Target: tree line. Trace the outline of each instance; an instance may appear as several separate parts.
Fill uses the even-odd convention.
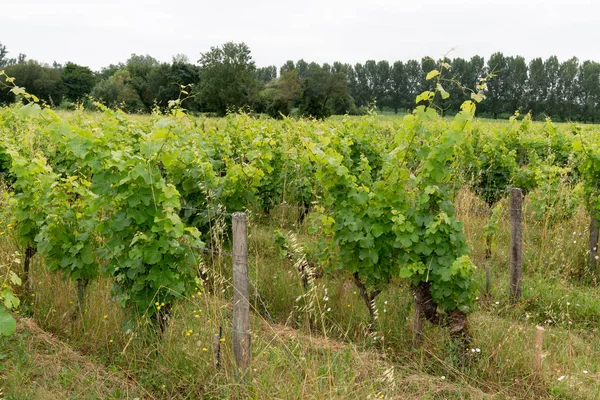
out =
[[[174,56],[171,63],[160,62],[149,55],[132,54],[125,62],[107,66],[98,71],[70,62],[64,65],[56,63],[50,65],[27,59],[24,53],[9,59],[7,48],[0,43],[0,67],[20,85],[52,106],[71,108],[77,103],[88,104],[90,96],[112,107],[119,107],[129,112],[148,112],[156,108],[166,109],[171,102],[184,99],[184,108],[190,111],[221,115],[241,109],[278,117],[282,115],[298,115],[324,118],[333,114],[363,114],[373,107],[398,113],[410,111],[415,105],[415,98],[420,92],[433,89],[425,75],[443,61],[449,66],[448,77],[468,88],[474,88],[482,77],[490,76],[484,93],[488,99],[479,106],[479,116],[504,119],[516,111],[529,112],[537,119],[551,118],[556,121],[600,122],[600,63],[588,60],[582,62],[575,57],[561,63],[555,55],[545,59],[535,58],[528,62],[522,56],[507,56],[497,51],[487,61],[481,56],[438,60],[428,57],[416,60],[390,62],[370,60],[353,65],[340,62],[319,64],[302,60],[288,61],[279,68],[275,66],[257,67],[246,44],[229,42],[201,54],[195,64],[183,55]],[[451,96],[439,101],[445,113],[456,113],[467,94],[461,86],[450,84],[445,89]],[[15,98],[7,89],[0,89],[0,103],[11,103]]]

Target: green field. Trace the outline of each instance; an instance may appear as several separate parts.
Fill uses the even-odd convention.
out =
[[[599,126],[534,122],[521,118],[507,122],[465,118],[458,131],[455,118],[416,114],[416,120],[402,116],[335,117],[325,121],[257,118],[239,114],[217,119],[188,116],[176,110],[170,115],[133,116],[109,110],[100,113],[28,110],[15,106],[0,110],[1,219],[0,224],[0,277],[21,302],[11,313],[18,320],[16,333],[0,338],[0,385],[4,399],[195,398],[312,399],[391,398],[458,399],[600,398],[600,291],[597,284],[600,268],[588,260],[591,210],[598,210]],[[236,372],[231,348],[232,278],[230,212],[245,211],[249,216],[249,254],[252,354],[249,373],[242,380]],[[469,317],[469,338],[452,338],[448,327],[425,323],[421,345],[414,346],[414,300],[410,285],[431,280],[442,285],[433,295],[440,313],[449,318],[458,310]],[[523,208],[523,297],[514,304],[509,301],[510,205],[507,189],[516,185],[526,193]],[[381,289],[374,302],[375,322],[371,327],[369,312],[353,277],[355,271],[370,290]],[[10,270],[22,276],[26,247],[36,248],[26,285],[11,284]],[[455,269],[462,236],[472,262],[447,279],[434,276]],[[541,371],[534,370],[536,326],[544,326]],[[212,339],[223,328],[221,369],[213,368]],[[156,328],[163,302],[172,305],[164,332]],[[417,232],[420,237],[400,246],[400,228]],[[412,222],[432,214],[434,223],[389,222],[400,213]],[[404,267],[422,265],[428,259],[427,277]],[[89,280],[84,297],[79,295],[75,281]],[[372,242],[365,240],[380,220],[383,226]],[[491,269],[491,292],[486,295],[486,262]],[[312,270],[308,285],[303,285],[303,268]],[[310,208],[306,219],[299,216],[304,207]],[[420,250],[420,243],[432,243],[430,249]]]

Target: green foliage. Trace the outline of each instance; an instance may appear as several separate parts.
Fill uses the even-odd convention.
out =
[[[256,100],[259,89],[258,83],[254,76],[255,64],[251,57],[249,47],[244,43],[238,43],[228,42],[219,47],[211,47],[210,51],[203,53],[198,61],[201,67],[200,76],[200,82],[197,88],[197,92],[202,108],[220,115],[224,115],[230,110],[236,111],[248,105],[252,106]]]
[[[14,193],[10,200],[10,217],[16,233],[17,242],[24,247],[34,247],[35,239],[39,232],[40,227],[44,222],[48,212],[47,205],[51,188],[57,178],[51,167],[47,163],[46,158],[40,154],[34,155],[33,159],[27,159],[15,150],[8,150],[11,160],[11,173],[16,177],[13,186]]]
[[[579,170],[582,180],[585,201],[587,208],[591,215],[600,221],[600,144],[595,137],[591,140],[587,141],[580,139],[573,142],[573,149],[579,157],[580,161],[579,166]]]
[[[126,70],[119,70],[113,75],[106,79],[99,82],[93,89],[91,93],[92,97],[101,101],[108,106],[112,108],[121,108],[126,111],[131,112],[136,112],[142,110],[144,106],[132,82],[130,73]]]
[[[339,248],[340,268],[349,271],[375,293],[397,276],[408,279],[414,286],[420,282],[431,282],[430,291],[435,301],[448,312],[458,308],[466,313],[472,308],[476,290],[472,281],[473,266],[467,255],[468,251],[462,231],[462,224],[456,219],[450,195],[451,175],[448,165],[453,161],[455,150],[470,132],[475,105],[468,100],[448,130],[440,134],[426,127],[425,122],[438,119],[433,108],[417,107],[414,113],[405,117],[400,131],[396,133],[396,141],[400,146],[383,155],[380,166],[372,162],[361,152],[359,160],[349,158],[351,144],[361,139],[350,136],[335,138],[323,137],[317,142],[304,138],[305,145],[317,162],[317,179],[323,191],[322,223],[326,233],[332,235],[334,247]],[[413,144],[418,141],[423,145],[416,153],[415,170],[411,171],[407,159]]]
[[[69,101],[74,102],[80,101],[91,92],[95,85],[96,79],[89,67],[80,66],[76,64],[69,62],[64,67],[61,72],[61,76],[65,89],[65,96]]]
[[[1,265],[0,268],[2,275],[0,275],[0,337],[5,336],[9,336],[15,333],[16,327],[16,321],[10,313],[10,311],[16,310],[20,304],[20,300],[14,295],[14,288],[21,285],[21,280],[16,273],[9,268],[9,266]]]
[[[65,92],[65,88],[62,81],[60,71],[32,60],[14,65],[6,67],[6,74],[14,78],[19,86],[26,88],[28,93],[35,96],[48,104],[53,106],[59,104]],[[0,88],[0,102],[5,103],[13,102],[17,94],[7,89]]]
[[[267,114],[274,118],[278,118],[290,115],[294,106],[299,100],[301,96],[301,82],[296,70],[283,71],[280,77],[278,78],[264,90],[260,93],[265,103],[264,107]]]
[[[98,264],[96,260],[96,252],[98,247],[97,238],[94,231],[99,217],[91,206],[95,200],[95,195],[89,190],[90,182],[85,179],[75,177],[62,178],[58,181],[53,183],[47,197],[46,210],[47,216],[36,237],[38,252],[42,254],[48,268],[53,271],[62,271],[64,275],[73,279],[87,281],[96,277],[98,273]]]
[[[343,114],[351,109],[353,105],[353,101],[350,96],[346,78],[344,74],[325,71],[317,65],[311,65],[307,77],[302,80],[302,93],[299,106],[301,115],[318,119],[323,119],[330,116],[334,111],[339,114]]]
[[[565,168],[549,164],[541,163],[535,170],[535,178],[537,189],[529,194],[529,199],[528,206],[531,210],[531,214],[539,221],[544,220],[550,225],[555,224],[570,218],[574,215],[581,201],[580,197],[572,186],[569,174],[572,170],[569,168]]]
[[[425,282],[434,300],[446,312],[472,310],[475,291],[472,281],[473,267],[452,200],[464,177],[489,204],[496,204],[509,186],[518,184],[531,193],[531,205],[542,210],[555,209],[557,219],[569,216],[577,202],[568,202],[569,194],[556,191],[576,177],[571,167],[584,161],[597,142],[586,137],[572,152],[572,135],[558,130],[551,122],[535,125],[529,116],[516,115],[507,126],[473,123],[475,111],[487,84],[482,78],[454,119],[441,118],[433,104],[451,92],[455,80],[447,77],[451,64],[442,63],[425,83],[432,89],[419,98],[431,106],[418,106],[400,122],[378,123],[372,114],[359,120],[348,118],[332,121],[256,118],[242,114],[232,114],[223,119],[191,118],[182,111],[180,98],[170,102],[167,115],[157,109],[150,119],[137,119],[99,105],[102,113],[92,116],[78,112],[65,119],[35,104],[35,97],[13,84],[12,90],[25,102],[0,111],[0,143],[14,177],[10,207],[16,237],[22,245],[35,246],[44,256],[48,267],[74,279],[89,280],[101,272],[111,277],[119,304],[153,316],[166,312],[172,303],[197,285],[196,247],[203,247],[202,239],[222,235],[229,212],[247,210],[268,214],[277,206],[301,208],[299,223],[309,208],[316,211],[310,218],[315,239],[314,254],[321,255],[320,265],[332,275],[353,276],[372,299],[398,277],[415,286]],[[283,74],[293,82],[331,75],[344,66],[323,67],[299,63],[297,69]],[[121,71],[109,79],[126,81],[129,71]],[[587,173],[583,163],[579,172],[591,183],[596,177]],[[498,224],[498,214],[486,234],[492,235]],[[149,77],[159,66],[149,66]]]
[[[17,62],[17,60],[13,58],[8,58],[8,53],[9,53],[5,45],[3,45],[0,41],[0,68],[4,68],[8,66],[13,65]]]
[[[104,238],[104,242],[98,254],[107,260],[104,270],[114,278],[114,291],[120,304],[152,315],[162,307],[183,296],[192,286],[196,286],[195,252],[189,246],[198,247],[203,246],[198,229],[185,227],[179,216],[180,194],[173,185],[165,181],[157,164],[164,130],[159,128],[154,134],[141,143],[139,154],[127,148],[110,152],[111,156],[105,160],[106,169],[94,174],[92,188],[99,197],[98,207],[108,216],[98,226],[98,231]]]

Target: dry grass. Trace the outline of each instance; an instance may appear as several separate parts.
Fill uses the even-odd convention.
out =
[[[508,215],[503,215],[494,242],[492,257],[492,293],[470,316],[474,351],[455,347],[445,330],[426,324],[424,345],[418,350],[411,347],[412,300],[405,282],[395,282],[376,299],[380,318],[374,335],[367,331],[368,313],[350,278],[339,274],[316,279],[310,293],[311,307],[306,307],[304,292],[296,263],[281,256],[271,238],[274,228],[292,230],[300,243],[309,243],[315,238],[293,224],[296,216],[284,209],[275,211],[268,221],[251,220],[250,255],[252,320],[252,368],[244,381],[236,373],[230,347],[231,325],[231,264],[227,257],[203,260],[211,272],[211,284],[178,304],[173,311],[172,320],[164,336],[159,338],[139,319],[125,327],[126,314],[111,301],[108,279],[100,279],[90,285],[83,317],[74,319],[76,298],[74,284],[48,272],[37,255],[31,273],[35,296],[26,300],[21,312],[34,318],[20,320],[18,334],[0,344],[0,354],[6,357],[1,379],[6,398],[162,398],[166,399],[229,398],[320,399],[376,398],[411,399],[600,398],[599,367],[600,291],[584,268],[585,246],[587,215],[580,207],[574,215],[562,221],[539,220],[527,213],[524,228],[524,300],[516,306],[508,305]],[[482,229],[487,221],[486,205],[464,190],[457,196],[457,209],[476,265],[483,265],[484,253]],[[533,372],[535,326],[545,325],[543,372],[540,377]],[[212,336],[223,327],[224,339],[221,370],[215,371],[212,365]],[[16,249],[11,240],[0,241],[0,256],[8,260]],[[482,267],[475,274],[482,290],[486,278]]]
[[[4,366],[1,375],[4,382],[5,394],[8,398],[57,399],[81,399],[152,398],[149,394],[144,395],[143,390],[132,380],[128,379],[117,372],[112,372],[100,364],[91,361],[89,357],[83,356],[54,336],[39,328],[35,321],[29,318],[20,318],[18,322],[17,334],[0,345],[1,352],[10,359]]]

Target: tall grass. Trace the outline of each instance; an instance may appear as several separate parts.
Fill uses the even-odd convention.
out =
[[[206,284],[175,306],[165,335],[157,335],[145,318],[131,319],[111,300],[109,279],[102,278],[90,284],[83,314],[77,317],[75,284],[47,271],[40,256],[35,257],[31,278],[34,296],[25,299],[20,313],[33,318],[40,327],[138,387],[146,398],[278,398],[282,399],[363,398],[600,398],[599,337],[600,293],[593,274],[585,265],[588,214],[581,208],[565,219],[548,220],[535,217],[526,202],[524,224],[523,300],[515,306],[508,303],[509,214],[502,215],[491,256],[492,290],[490,298],[481,297],[470,319],[473,341],[468,349],[451,342],[447,330],[426,324],[422,347],[412,348],[413,300],[406,282],[395,281],[377,298],[378,324],[370,331],[368,312],[349,275],[310,272],[308,285],[303,284],[301,263],[311,261],[305,247],[317,239],[303,226],[296,226],[296,214],[287,207],[276,208],[268,218],[255,216],[250,219],[249,249],[252,319],[252,359],[249,375],[242,379],[236,372],[231,349],[231,258],[219,254],[206,255],[198,262],[204,267]],[[468,191],[461,191],[455,202],[477,268],[476,277],[482,291],[485,285],[483,228],[489,215],[484,204]],[[535,326],[546,327],[542,376],[533,373]],[[1,378],[10,398],[19,398],[15,358],[8,358]],[[272,237],[277,228],[288,233],[295,257],[284,256]],[[221,369],[213,367],[212,337],[223,329]],[[227,249],[229,245],[224,224],[211,237],[212,249]],[[0,243],[0,260],[8,260],[18,249],[6,234]]]

